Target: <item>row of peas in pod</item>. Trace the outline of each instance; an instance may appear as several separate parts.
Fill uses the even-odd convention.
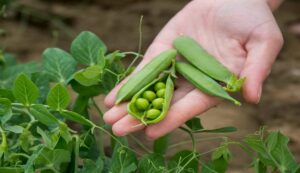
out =
[[[229,92],[238,92],[242,86],[244,78],[240,79],[200,46],[196,41],[189,37],[185,36],[180,36],[174,40],[173,45],[175,49],[166,50],[154,58],[138,72],[132,75],[129,79],[127,83],[125,83],[117,93],[116,104],[125,101],[130,101],[127,110],[129,114],[138,119],[145,125],[157,123],[164,119],[168,112],[173,95],[174,89],[174,83],[176,78],[176,71],[180,74],[198,89],[207,94],[216,97],[222,98],[232,102],[237,105],[240,105],[240,102],[230,96]],[[185,62],[176,61],[177,52],[188,61]]]
[[[164,102],[164,100],[166,85],[164,82],[158,82],[154,84],[154,87],[151,87],[147,90],[142,93],[141,97],[137,98],[134,104],[138,111],[143,112],[143,114],[145,114],[147,119],[154,119],[158,117],[161,114]]]

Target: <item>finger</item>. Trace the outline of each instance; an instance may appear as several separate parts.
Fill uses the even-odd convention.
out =
[[[259,28],[261,29],[256,31],[252,34],[250,41],[246,45],[247,52],[248,52],[246,61],[243,69],[241,73],[241,77],[246,77],[245,83],[243,87],[243,94],[245,99],[249,102],[254,103],[258,103],[260,99],[262,90],[262,86],[264,81],[270,73],[272,65],[274,62],[283,44],[283,39],[279,29],[273,32],[270,32],[269,27],[276,28],[278,26],[268,26]]]
[[[138,120],[131,116],[131,115],[127,115],[125,116],[114,124],[112,127],[112,129],[113,133],[117,136],[124,136],[130,133],[144,129],[145,126]]]
[[[156,139],[172,131],[180,126],[190,119],[194,116],[202,113],[209,109],[217,104],[217,99],[207,95],[203,93],[196,89],[195,89],[189,93],[183,98],[174,104],[170,109],[165,119],[159,123],[157,124],[151,125],[146,127],[145,132],[149,139]]]
[[[178,87],[175,91],[172,99],[172,103],[171,104],[175,103],[176,102],[181,99],[195,88],[195,87],[185,80],[181,78],[179,78],[176,80],[176,84]]]
[[[124,104],[117,105],[113,107],[109,110],[106,112],[105,113],[103,117],[106,124],[110,124],[111,125],[113,124],[122,118],[127,114],[127,104],[123,103]]]

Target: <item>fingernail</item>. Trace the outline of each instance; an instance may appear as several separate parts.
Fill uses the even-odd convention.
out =
[[[261,85],[258,91],[257,99],[256,103],[257,105],[260,101],[262,92],[262,88]]]

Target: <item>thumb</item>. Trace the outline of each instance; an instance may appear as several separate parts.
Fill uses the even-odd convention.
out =
[[[253,103],[259,103],[262,91],[263,82],[271,72],[271,68],[283,44],[283,39],[281,33],[279,31],[274,34],[272,34],[253,36],[246,45],[247,52],[248,52],[246,61],[243,69],[241,73],[241,77],[247,77],[243,87],[243,95],[246,101]]]

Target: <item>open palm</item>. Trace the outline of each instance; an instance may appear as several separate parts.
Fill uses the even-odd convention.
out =
[[[273,63],[282,46],[283,41],[282,36],[270,9],[266,2],[262,0],[212,0],[208,1],[204,0],[194,0],[184,8],[166,25],[153,42],[148,49],[143,60],[138,67],[136,73],[140,69],[154,57],[161,52],[172,47],[173,40],[180,35],[186,35],[191,37],[198,41],[204,48],[232,71],[237,74],[246,78],[243,90],[243,97],[249,102],[255,103],[259,102],[263,82],[270,72]],[[104,119],[106,123],[113,125],[113,132],[117,135],[122,136],[138,130],[145,129],[146,135],[150,138],[155,139],[175,129],[194,116],[204,112],[218,103],[218,100],[199,91],[192,86],[183,79],[179,78],[177,81],[177,86],[169,113],[164,120],[159,123],[145,127],[137,120],[130,116],[126,110],[126,103],[119,105],[114,105],[116,93],[126,79],[111,92],[105,99],[105,104],[111,109],[105,113]]]

